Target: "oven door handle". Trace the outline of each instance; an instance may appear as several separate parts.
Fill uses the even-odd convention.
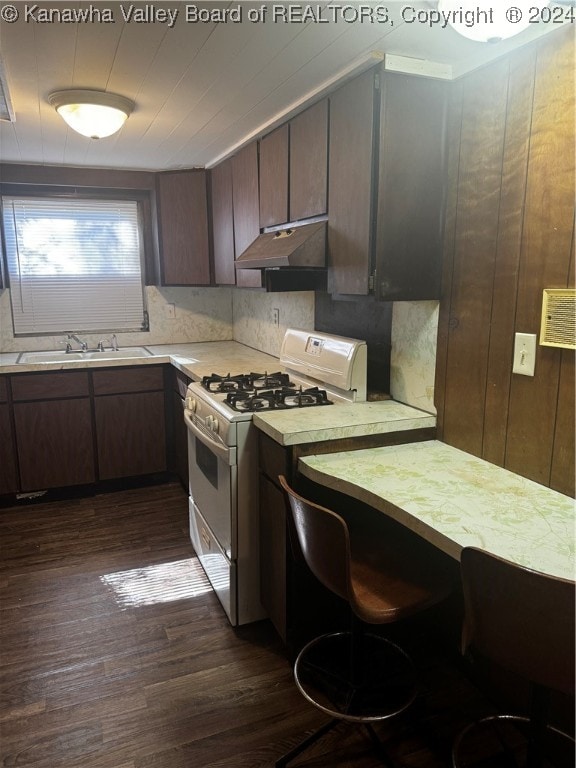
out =
[[[199,439],[203,443],[208,446],[216,456],[230,466],[236,464],[235,449],[223,445],[212,438],[207,432],[196,425],[185,410],[184,413],[184,420],[189,431]]]

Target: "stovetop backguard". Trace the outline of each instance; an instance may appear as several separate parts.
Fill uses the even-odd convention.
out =
[[[280,355],[280,363],[282,368],[287,370],[294,376],[306,377],[314,383],[340,395],[340,399],[348,401],[365,401],[367,396],[367,346],[365,341],[315,332],[287,329],[284,337]]]

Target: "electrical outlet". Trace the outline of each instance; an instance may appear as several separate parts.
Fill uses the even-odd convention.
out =
[[[534,376],[535,368],[536,342],[537,339],[536,334],[516,333],[515,337],[513,365],[513,373],[528,376]]]
[[[275,326],[279,326],[280,317],[280,313],[279,308],[273,308],[272,313],[272,319],[273,323]]]

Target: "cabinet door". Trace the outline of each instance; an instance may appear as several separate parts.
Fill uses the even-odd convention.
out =
[[[211,170],[212,235],[213,239],[214,279],[215,283],[219,285],[229,284],[234,285],[236,281],[234,262],[235,257],[232,188],[232,166],[230,160],[226,160]]]
[[[15,452],[10,414],[10,409],[8,403],[0,403],[0,495],[16,492],[18,489],[18,481],[15,457]]]
[[[21,487],[23,492],[95,482],[92,423],[89,398],[70,399],[14,403],[14,414]]]
[[[381,119],[381,137],[378,206],[378,238],[376,248],[376,271],[375,290],[377,298],[383,300],[415,300],[440,298],[440,288],[446,176],[445,131],[447,102],[447,83],[399,74],[387,73],[383,79]]]
[[[95,416],[99,474],[101,480],[148,474],[166,471],[165,405],[163,392],[145,392],[120,395],[101,396],[95,398]]]
[[[165,172],[157,175],[157,194],[159,243],[160,247],[160,276],[162,285],[210,285],[210,277],[206,185],[206,174],[204,170]]]
[[[373,173],[374,113],[374,71],[370,70],[349,82],[333,94],[330,99],[329,195],[328,252],[329,274],[329,289],[331,293],[364,294],[369,293],[369,278],[372,266],[373,240],[372,230],[374,199],[372,177]]]
[[[188,430],[183,418],[184,404],[188,386],[191,379],[180,371],[171,368],[169,377],[170,395],[171,432],[168,439],[169,449],[169,470],[177,474],[184,488],[188,493]]]
[[[259,196],[260,224],[261,228],[277,225],[288,222],[288,157],[289,133],[288,124],[285,124],[260,140],[260,156],[259,173],[260,187]]]
[[[0,495],[16,492],[18,489],[18,478],[15,457],[15,447],[13,439],[13,434],[10,411],[10,407],[8,403],[8,385],[6,377],[0,377]]]
[[[299,115],[290,122],[290,193],[289,220],[294,221],[324,214],[327,210],[328,132],[328,101],[325,99]]]
[[[172,465],[171,470],[177,474],[183,486],[188,493],[188,430],[184,421],[183,415],[184,407],[184,401],[178,392],[172,391],[171,396],[172,434],[172,444],[171,449]]]
[[[287,643],[287,526],[285,500],[283,492],[268,479],[264,474],[260,474],[260,503],[259,507],[260,521],[260,563],[261,601],[282,640]]]
[[[258,142],[254,141],[238,152],[232,159],[233,214],[235,250],[236,258],[260,235],[259,223],[258,161]],[[236,271],[236,285],[243,287],[262,287],[261,270],[243,269]]]

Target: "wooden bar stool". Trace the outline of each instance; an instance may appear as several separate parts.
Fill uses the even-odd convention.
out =
[[[553,689],[574,696],[575,583],[527,569],[470,546],[462,551],[461,569],[465,609],[465,620],[463,634],[463,652],[471,647],[487,658],[530,682],[530,716],[496,715],[476,721],[465,728],[454,743],[452,759],[454,768],[477,765],[520,766],[535,768],[546,766],[574,766],[574,738],[547,724],[549,691]],[[555,743],[555,752],[563,751],[558,763],[547,752]],[[473,751],[475,763],[469,756],[471,746]]]
[[[390,624],[411,616],[439,602],[450,593],[450,582],[433,563],[422,557],[417,566],[411,560],[410,553],[366,533],[358,533],[338,514],[303,498],[289,487],[284,477],[278,478],[287,495],[295,533],[304,559],[311,571],[324,586],[348,602],[352,613],[352,631],[322,635],[304,646],[293,665],[296,685],[305,698],[333,719],[276,761],[276,768],[284,767],[342,720],[362,723],[385,765],[392,765],[371,723],[394,717],[409,707],[417,693],[416,673],[413,663],[404,651],[389,640],[365,631],[365,624]]]

